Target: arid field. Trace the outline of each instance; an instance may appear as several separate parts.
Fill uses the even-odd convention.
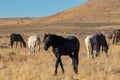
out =
[[[107,57],[104,53],[102,54],[101,52],[100,56],[94,59],[88,59],[87,57],[86,50],[84,42],[84,38],[89,34],[92,34],[99,33],[102,31],[113,30],[119,28],[120,28],[120,24],[119,26],[97,26],[95,27],[94,24],[92,24],[94,27],[86,27],[87,23],[83,25],[85,26],[83,27],[82,27],[78,25],[77,26],[57,25],[37,26],[31,27],[33,26],[26,26],[12,27],[12,26],[4,28],[5,27],[0,27],[0,33],[1,31],[0,40],[0,79],[3,80],[119,80],[120,78],[120,44],[114,45],[112,45],[112,40],[107,40],[110,47],[109,48],[108,56]],[[14,48],[11,48],[10,45],[10,35],[12,32],[19,33],[24,37],[25,41],[27,41],[28,37],[31,35],[35,35],[39,34],[41,38],[42,41],[45,32],[46,33],[52,33],[66,37],[67,36],[72,35],[77,36],[80,41],[81,47],[80,46],[79,59],[79,73],[75,75],[72,66],[72,61],[69,57],[65,56],[62,57],[63,64],[65,69],[65,74],[62,74],[61,69],[62,68],[58,67],[58,75],[56,76],[54,76],[54,71],[55,63],[56,59],[52,52],[51,47],[48,52],[43,49],[43,41],[41,44],[41,49],[39,54],[30,54],[28,48],[20,48],[20,47],[19,43],[17,49],[15,45],[14,44]]]
[[[84,42],[85,37],[90,34],[94,34],[103,32],[104,31],[111,31],[116,29],[120,29],[120,0],[88,0],[90,1],[86,3],[71,9],[46,18],[38,19],[40,18],[10,18],[6,19],[2,18],[0,20],[0,80],[120,80],[120,43],[118,44],[112,44],[112,38],[111,40],[106,38],[109,45],[108,57],[104,54],[106,53],[100,53],[100,56],[94,59],[90,58],[89,60],[87,57],[86,50]],[[47,51],[46,52],[43,48],[44,45],[42,41],[45,33],[51,33],[66,37],[71,35],[75,36],[79,39],[80,43],[79,61],[78,74],[75,74],[73,70],[72,64],[72,60],[67,56],[62,56],[62,60],[65,71],[65,72],[66,73],[62,74],[60,66],[58,68],[58,72],[57,76],[54,76],[55,63],[56,59],[52,52],[51,48]],[[41,41],[40,49],[40,53],[34,55],[29,53],[28,47],[26,48],[21,48],[19,43],[18,42],[18,47],[14,46],[12,49],[10,46],[10,34],[13,33],[20,33],[24,38],[27,43],[27,41],[29,36],[34,35],[40,35]]]

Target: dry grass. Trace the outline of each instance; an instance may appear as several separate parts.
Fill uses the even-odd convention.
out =
[[[116,29],[120,29],[120,19],[119,12],[120,14],[119,5],[119,0],[110,0],[110,2],[106,0],[90,0],[89,2],[77,7],[73,9],[68,10],[59,14],[54,15],[47,18],[39,19],[24,18],[22,19],[0,19],[0,80],[120,80],[120,44],[116,45],[112,45],[112,44],[111,40],[107,40],[110,46],[109,51],[107,56],[103,53],[98,57],[93,60],[92,58],[88,59],[86,53],[85,45],[84,43],[84,39],[88,34],[92,34],[99,33],[103,31],[107,31]],[[34,54],[36,55],[29,54],[28,48],[20,48],[20,46],[17,47],[19,48],[11,48],[10,45],[10,40],[9,38],[11,33],[20,33],[24,37],[26,42],[30,35],[34,35],[39,34],[41,38],[42,39],[43,39],[44,33],[54,33],[65,37],[68,36],[72,35],[77,36],[80,41],[81,46],[79,54],[79,72],[78,74],[74,74],[72,67],[72,62],[70,58],[66,56],[62,58],[63,63],[65,70],[65,74],[62,74],[61,69],[62,68],[58,67],[58,74],[57,76],[53,76],[55,64],[56,59],[52,52],[51,47],[47,52],[43,50],[43,42],[41,45],[41,49],[39,54]]]
[[[53,33],[64,36],[65,37],[69,35],[74,35],[78,37],[81,42],[81,45],[79,57],[79,72],[78,74],[74,74],[72,67],[71,60],[69,57],[62,57],[63,64],[65,69],[65,74],[62,74],[60,66],[58,69],[58,74],[57,76],[53,76],[54,72],[54,68],[56,59],[51,50],[50,48],[47,52],[43,50],[43,42],[41,45],[41,50],[39,54],[34,54],[36,55],[29,54],[29,53],[28,49],[20,48],[20,46],[17,48],[14,47],[13,50],[10,46],[9,39],[10,33],[12,33],[12,29],[8,28],[10,30],[5,34],[1,34],[0,39],[0,45],[1,43],[0,52],[0,80],[97,80],[119,80],[120,78],[120,63],[119,59],[120,55],[120,48],[119,44],[117,45],[112,45],[110,40],[108,40],[109,44],[110,44],[110,48],[107,56],[103,53],[97,58],[93,60],[92,58],[88,59],[86,55],[86,51],[84,43],[84,41],[83,41],[87,34],[91,33],[91,34],[100,32],[104,30],[109,30],[109,27],[106,27],[104,26],[100,28],[100,27],[87,28],[83,27],[76,27],[70,26],[72,27],[67,27],[62,25],[58,28],[55,27],[59,25],[52,25],[48,26],[43,26],[43,27],[39,29],[40,28],[36,29],[41,32],[31,31],[32,27],[26,29],[26,33],[25,31],[21,32],[27,42],[27,38],[31,35],[40,34],[41,39],[43,39],[44,33],[52,32]],[[114,28],[120,28],[118,27],[120,26],[116,27]],[[19,28],[16,28],[17,31],[18,30]],[[20,28],[23,29],[21,31],[24,29]]]

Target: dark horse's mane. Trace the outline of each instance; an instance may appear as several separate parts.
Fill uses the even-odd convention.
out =
[[[51,41],[55,44],[52,45],[55,45],[60,46],[62,42],[63,44],[66,39],[64,37],[53,34],[50,35],[53,37],[51,37],[53,41]]]
[[[104,35],[102,34],[98,34],[95,36],[98,36],[98,39],[101,45],[105,47],[108,47],[106,39]]]

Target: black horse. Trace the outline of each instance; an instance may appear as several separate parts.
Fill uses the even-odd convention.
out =
[[[64,70],[61,58],[62,55],[68,55],[71,59],[72,57],[73,68],[75,73],[79,72],[78,71],[78,65],[79,61],[78,56],[79,52],[80,44],[79,40],[74,36],[70,36],[66,38],[62,37],[63,36],[58,36],[54,34],[45,34],[43,41],[44,43],[44,49],[47,51],[50,46],[52,46],[54,55],[56,56],[57,60],[56,59],[55,70],[55,74],[56,76],[57,72],[58,65],[59,63],[62,69],[63,74],[64,72]]]
[[[23,44],[23,45],[26,49],[26,43],[23,38],[20,34],[12,33],[10,36],[10,40],[11,46],[13,49],[13,45],[16,40],[16,48],[19,41],[20,43],[21,49],[22,47],[22,42]]]
[[[98,56],[100,52],[100,48],[102,48],[102,52],[103,51],[107,54],[109,47],[106,40],[104,35],[102,34],[98,34],[94,35],[91,39],[92,53],[92,57],[93,59],[95,55],[97,57]],[[96,51],[96,55],[95,53]],[[95,52],[94,53],[94,51],[95,51]]]

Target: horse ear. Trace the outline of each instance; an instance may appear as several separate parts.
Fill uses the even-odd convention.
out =
[[[44,33],[44,36],[46,36],[46,33]]]

